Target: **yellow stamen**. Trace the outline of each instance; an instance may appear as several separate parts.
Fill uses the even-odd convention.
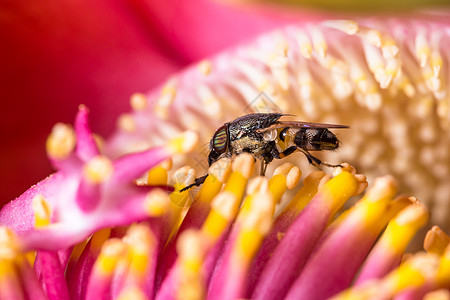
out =
[[[427,233],[425,238],[424,241],[424,249],[428,252],[433,253],[438,255],[442,255],[444,252],[446,248],[450,243],[450,237],[443,231],[437,226],[433,226]]]
[[[197,144],[198,142],[198,136],[195,132],[191,131],[186,131],[177,137],[168,142],[167,149],[171,154],[173,154],[186,153],[192,151]]]
[[[221,101],[217,98],[217,96],[210,87],[209,88],[206,84],[202,84],[196,87],[196,92],[200,99],[205,113],[210,117],[219,119],[222,117],[224,110],[222,109],[222,105]]]
[[[128,245],[130,262],[129,266],[128,279],[132,282],[137,284],[142,285],[145,279],[145,275],[148,269],[150,262],[150,255],[156,244],[154,236],[152,232],[149,227],[144,224],[133,224],[128,230],[126,235],[123,239],[124,243]]]
[[[117,299],[120,300],[131,300],[129,299],[138,300],[146,300],[148,299],[143,290],[137,287],[135,287],[131,286],[133,287],[127,287],[123,290],[120,293]]]
[[[357,22],[350,20],[331,20],[329,21],[324,21],[323,23],[324,25],[344,32],[350,35],[354,35],[355,34],[359,31],[359,27],[357,23]]]
[[[295,37],[297,41],[298,45],[300,49],[300,52],[303,57],[310,60],[312,51],[312,46],[309,38],[307,34],[300,30],[297,30],[295,33]]]
[[[174,80],[169,80],[166,84],[162,89],[160,97],[157,99],[156,104],[154,108],[154,110],[157,116],[164,120],[168,119],[169,112],[169,108],[175,99],[177,91],[176,84]]]
[[[441,56],[439,51],[437,50],[433,50],[435,51],[432,51],[430,59],[430,67],[432,68],[434,76],[437,78],[438,77],[440,72],[443,67],[443,61],[442,56]]]
[[[275,207],[275,203],[268,188],[268,180],[264,177],[259,177],[258,183],[250,195],[246,199],[236,221],[236,227],[240,229],[235,242],[235,249],[233,263],[237,263],[238,265],[244,261],[246,264],[250,263],[253,257],[256,253],[264,237],[270,230],[272,223],[272,218]]]
[[[366,176],[362,174],[357,174],[356,171],[355,167],[347,163],[342,163],[340,168],[336,168],[334,172],[333,171],[333,176],[337,176],[339,174],[344,171],[351,173],[355,177],[357,185],[357,187],[353,195],[354,196],[358,195],[364,191],[367,188],[368,184],[366,178]]]
[[[448,288],[450,285],[450,245],[448,245],[444,253],[441,257],[437,273],[437,282],[438,286]]]
[[[439,260],[437,256],[430,254],[418,253],[403,263],[396,269],[386,276],[383,280],[382,288],[386,291],[390,291],[390,295],[394,295],[410,287],[417,287],[422,285],[429,279],[435,278]]]
[[[382,35],[378,30],[362,26],[360,26],[359,29],[358,36],[360,36],[363,40],[376,47],[381,47],[382,43]]]
[[[147,95],[145,95],[141,93],[134,93],[130,98],[130,103],[133,110],[137,111],[141,111],[146,109],[148,100],[146,96]]]
[[[310,201],[315,195],[317,193],[320,182],[324,183],[330,179],[329,175],[328,175],[321,171],[317,171],[308,175],[303,181],[303,186],[293,198],[290,202],[288,206],[282,212],[279,217],[282,217],[284,214],[293,212],[297,216]]]
[[[173,159],[169,158],[158,165],[152,168],[149,172],[147,177],[147,181],[148,185],[167,185],[168,179],[168,171],[171,169],[172,165],[172,160]]]
[[[103,245],[100,253],[94,265],[94,272],[98,273],[106,277],[111,277],[114,272],[119,259],[121,257],[126,253],[126,247],[121,240],[116,238],[113,238],[106,241]]]
[[[51,220],[50,220],[52,212],[51,211],[51,207],[41,194],[37,194],[32,200],[32,209],[34,213],[35,226],[36,228],[40,228],[48,226],[50,224]]]
[[[117,120],[117,126],[123,131],[131,133],[136,131],[137,129],[137,125],[135,120],[132,114],[128,113],[122,113]]]
[[[210,74],[212,69],[212,64],[210,60],[204,60],[200,62],[199,62],[197,66],[201,74],[205,75],[205,76]]]
[[[195,199],[196,202],[201,202],[209,205],[213,199],[220,191],[224,182],[228,179],[229,175],[231,172],[231,159],[227,158],[222,158],[211,165],[208,171],[209,175],[207,177]]]
[[[240,201],[235,195],[228,191],[224,191],[215,197],[211,204],[211,209],[203,225],[202,226],[201,231],[211,240],[210,244],[213,244],[220,237],[231,222],[236,217]]]
[[[83,173],[84,177],[94,184],[98,184],[103,182],[112,174],[114,170],[112,162],[107,157],[98,155],[86,163],[83,168]]]
[[[358,187],[358,183],[355,178],[354,175],[344,170],[343,172],[327,182],[321,187],[319,191],[323,196],[323,200],[327,202],[331,209],[336,212],[348,198],[354,194]]]
[[[314,26],[309,28],[313,44],[314,50],[318,53],[320,58],[323,59],[326,57],[327,53],[327,44],[324,37],[322,33],[317,27]]]
[[[441,289],[439,290],[433,291],[428,293],[425,295],[424,296],[423,300],[450,300],[450,291],[447,289]]]
[[[300,180],[302,174],[299,168],[289,163],[285,163],[275,169],[273,175],[273,176],[282,175],[286,178],[286,186],[288,189],[292,189],[297,185],[299,180]],[[270,181],[269,184],[270,186]]]
[[[235,195],[238,199],[242,198],[248,179],[251,175],[253,171],[254,159],[252,155],[244,153],[235,158],[232,164],[232,171],[224,188],[224,191],[229,191]]]
[[[382,45],[381,45],[383,57],[386,59],[390,59],[396,57],[399,51],[399,47],[396,45],[395,40],[389,37],[385,37],[384,39],[383,37]]]
[[[388,248],[393,250],[397,253],[403,253],[406,247],[417,231],[423,226],[424,226],[428,219],[428,213],[425,207],[421,205],[417,204],[413,204],[401,211],[395,219],[391,220],[381,238],[380,242],[386,245]]]
[[[201,270],[203,264],[205,253],[205,249],[203,243],[204,238],[200,232],[192,230],[186,230],[180,237],[177,243],[177,248],[179,255],[176,268],[177,268],[177,276],[179,281],[179,285],[176,289],[176,299],[203,299],[206,293],[206,289]]]
[[[416,56],[418,59],[422,68],[426,66],[431,51],[425,35],[425,31],[426,30],[422,29],[417,33],[415,43],[415,52]]]
[[[71,154],[75,147],[76,141],[76,137],[75,133],[73,129],[70,125],[62,124],[63,123],[58,123],[53,127],[52,131],[47,140],[46,145],[47,152],[50,157],[57,159],[65,159]]]
[[[0,259],[4,258],[5,259],[11,259],[15,258],[19,250],[19,246],[16,234],[13,230],[9,228],[4,226],[0,226]]]
[[[160,189],[153,189],[152,191],[148,193],[147,197],[144,204],[146,213],[150,216],[154,216],[156,217],[161,216],[167,212],[170,206],[170,201],[169,196],[166,191],[164,191]]]
[[[195,170],[187,166],[177,169],[171,180],[173,188],[174,186],[175,191],[170,194],[170,199],[173,204],[177,207],[185,207],[186,205],[190,205],[191,201],[190,194],[188,190],[180,192],[180,190],[189,185],[193,183],[195,179]]]

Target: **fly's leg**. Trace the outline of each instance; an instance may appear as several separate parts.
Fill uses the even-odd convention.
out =
[[[264,176],[268,165],[274,158],[279,159],[280,159],[280,154],[276,146],[275,142],[272,141],[269,145],[268,149],[270,149],[269,151],[263,154],[263,157],[261,161],[260,175],[263,176]]]
[[[282,158],[290,155],[298,149],[297,146],[291,146],[289,147],[282,152],[281,153],[279,158]]]
[[[203,176],[195,179],[194,183],[185,187],[179,191],[180,193],[186,190],[190,189],[195,186],[199,186],[204,183],[204,182],[206,179],[208,175],[209,174],[207,174]]]
[[[260,175],[260,176],[264,176],[267,168],[268,163],[266,163],[265,159],[261,159]]]
[[[320,166],[323,165],[329,167],[334,167],[332,168],[341,167],[343,166],[339,164],[339,165],[330,164],[322,161],[316,157],[315,157],[307,151],[303,149],[299,148],[298,148],[307,158],[309,163],[316,167],[320,169]]]

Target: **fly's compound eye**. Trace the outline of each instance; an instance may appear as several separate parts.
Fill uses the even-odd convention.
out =
[[[224,125],[218,129],[215,133],[212,139],[212,149],[218,153],[223,153],[226,151],[228,140],[228,125]]]

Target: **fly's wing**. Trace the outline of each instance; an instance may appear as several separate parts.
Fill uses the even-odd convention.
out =
[[[281,128],[286,128],[286,127],[302,129],[300,128],[349,128],[349,126],[345,125],[332,124],[320,123],[309,122],[293,121],[280,121],[266,128],[262,128],[255,131],[262,133],[276,129]]]

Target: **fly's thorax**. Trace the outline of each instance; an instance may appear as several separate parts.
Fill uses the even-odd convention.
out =
[[[263,139],[262,136],[246,135],[238,139],[230,141],[230,148],[234,156],[245,152],[250,153],[257,159],[261,158],[262,154],[266,152],[266,147],[269,142]]]

